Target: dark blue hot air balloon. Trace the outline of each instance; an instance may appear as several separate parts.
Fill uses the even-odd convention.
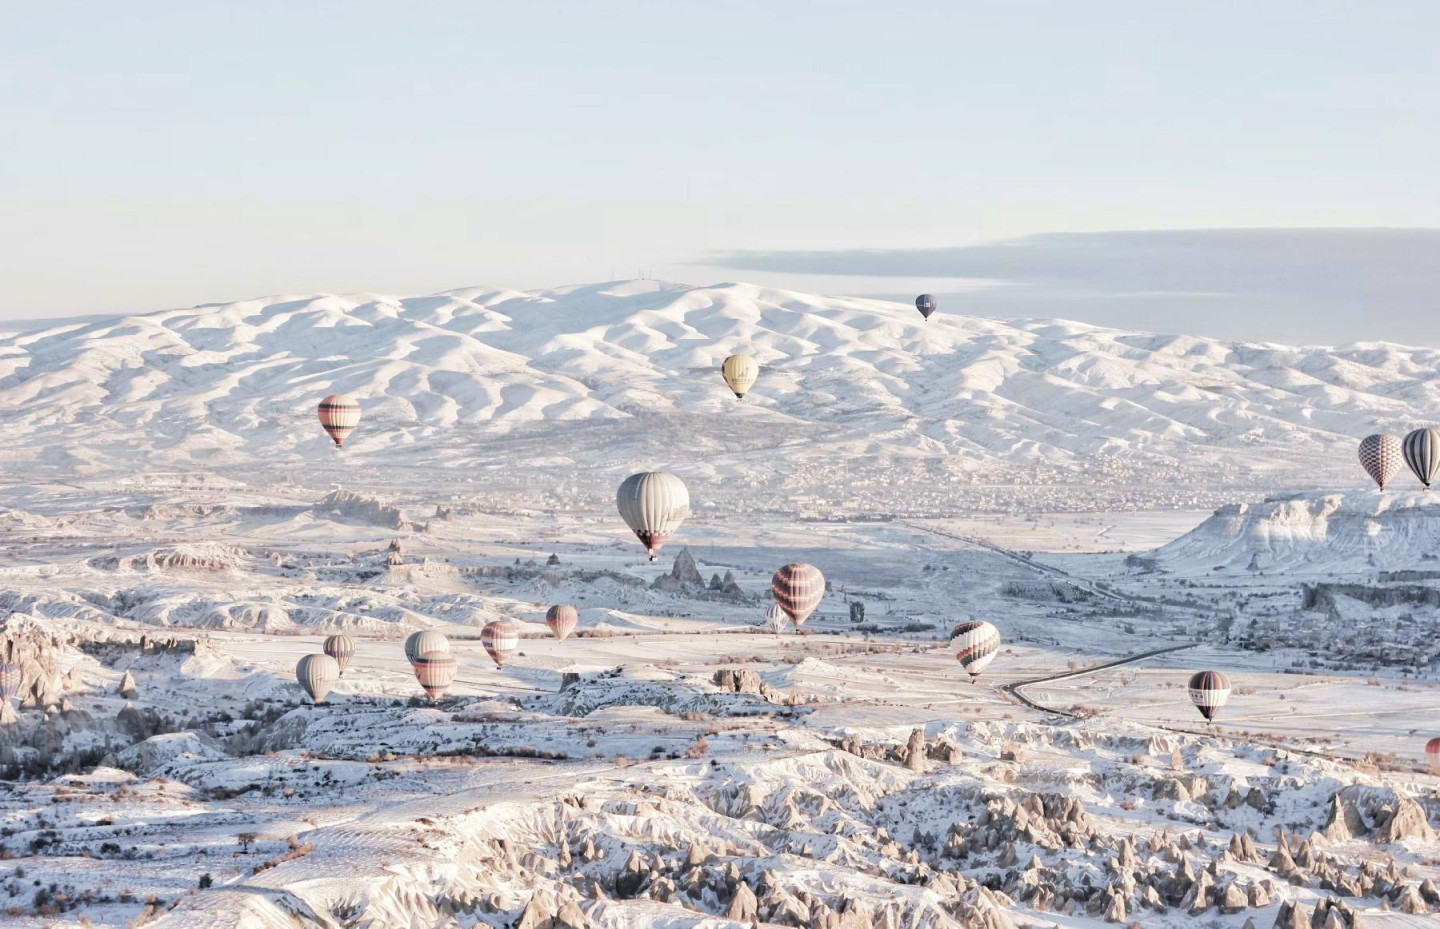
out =
[[[922,294],[916,298],[915,303],[917,310],[921,313],[924,318],[928,319],[935,310],[937,306],[934,296],[930,294]]]

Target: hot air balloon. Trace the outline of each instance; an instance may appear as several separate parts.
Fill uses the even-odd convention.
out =
[[[680,479],[669,473],[652,471],[633,474],[623,482],[617,492],[617,507],[621,516],[647,549],[650,561],[654,561],[658,551],[671,534],[677,531],[690,513],[688,489]]]
[[[987,621],[966,621],[955,626],[952,632],[952,644],[957,647],[956,659],[974,680],[995,657],[1001,644],[1001,637],[997,628]]]
[[[1406,462],[1427,490],[1440,472],[1440,429],[1432,428],[1420,428],[1407,434],[1403,441],[1403,455]]]
[[[9,663],[0,663],[0,700],[7,700],[17,697],[20,693],[23,680],[23,674],[20,666]]]
[[[322,426],[332,439],[337,447],[342,447],[345,440],[359,424],[361,417],[361,408],[358,402],[345,394],[334,394],[324,398],[320,403],[317,411],[319,420]]]
[[[448,652],[430,651],[418,656],[413,665],[417,680],[428,697],[433,701],[439,700],[445,693],[453,682],[456,675],[458,663]]]
[[[323,703],[331,689],[340,677],[340,668],[335,659],[326,654],[304,656],[298,663],[296,669],[296,677],[298,682],[315,704]]]
[[[335,660],[342,676],[356,649],[355,641],[347,635],[338,634],[327,637],[323,644],[323,652]]]
[[[569,637],[577,628],[579,621],[579,615],[577,610],[572,604],[552,605],[548,610],[545,619],[546,624],[558,640],[563,641]]]
[[[825,578],[819,569],[805,563],[792,563],[784,566],[777,571],[772,578],[771,590],[777,605],[782,609],[796,627],[801,626],[820,604],[825,592]]]
[[[1404,459],[1403,442],[1399,437],[1387,434],[1374,434],[1363,438],[1359,446],[1359,460],[1366,472],[1377,484],[1381,491],[1398,471]]]
[[[519,630],[513,623],[505,619],[490,621],[482,628],[481,643],[498,668],[503,668],[508,656],[517,649],[519,638]]]
[[[414,633],[408,637],[405,643],[405,652],[407,660],[413,664],[423,654],[430,652],[443,652],[448,653],[450,649],[448,641],[444,635],[434,630],[425,630]]]
[[[1213,720],[1220,710],[1228,701],[1231,691],[1231,684],[1225,675],[1216,671],[1204,671],[1195,673],[1190,679],[1188,684],[1190,698],[1207,721]]]
[[[765,621],[772,631],[778,634],[782,632],[789,620],[788,616],[778,603],[773,602],[766,610],[764,615]]]
[[[743,398],[757,379],[759,372],[759,366],[753,357],[745,354],[735,354],[726,358],[722,365],[722,375],[726,383],[738,399]]]
[[[929,318],[937,308],[936,300],[932,294],[921,294],[916,298],[915,303],[917,309],[925,319]]]
[[[1426,759],[1433,770],[1440,773],[1440,737],[1430,739],[1426,744],[1425,749]]]

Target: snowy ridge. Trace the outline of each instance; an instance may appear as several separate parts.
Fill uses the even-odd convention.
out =
[[[640,463],[690,462],[714,481],[773,482],[783,456],[793,492],[834,481],[823,470],[842,448],[854,475],[874,471],[894,482],[1046,474],[1045,484],[1083,470],[1087,482],[1115,486],[1233,480],[1304,486],[1323,477],[1360,483],[1352,443],[1377,428],[1400,432],[1422,420],[1440,401],[1436,350],[1369,342],[1332,350],[1146,334],[1051,320],[1007,321],[939,313],[926,322],[910,306],[880,301],[816,296],[740,284],[697,287],[634,280],[533,292],[471,288],[412,298],[372,294],[274,297],[118,318],[65,322],[0,336],[0,424],[11,466],[23,460],[27,471],[90,475],[163,467],[234,468],[316,466],[432,467],[467,477],[486,467],[573,471],[576,462],[617,472]],[[341,460],[314,421],[314,403],[333,390],[361,400],[365,418]],[[742,405],[727,392],[717,371],[724,356],[751,352],[763,366],[760,380]]]
[[[1440,568],[1433,558],[1440,549],[1440,499],[1430,492],[1371,492],[1280,494],[1257,504],[1239,503],[1225,506],[1191,532],[1157,550],[1157,558],[1167,569],[1209,571],[1221,566],[1241,572],[1270,571],[1325,573],[1371,570],[1415,570]]]

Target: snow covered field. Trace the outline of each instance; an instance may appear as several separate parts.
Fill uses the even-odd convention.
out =
[[[24,706],[0,725],[0,918],[6,925],[695,927],[1245,926],[1440,926],[1440,802],[1422,752],[1434,724],[1439,508],[1422,493],[1364,491],[1352,439],[1433,406],[1433,352],[1379,344],[1329,351],[1150,336],[1065,323],[919,317],[909,308],[732,286],[696,289],[632,282],[534,294],[474,289],[425,298],[281,298],[28,331],[4,338],[3,453],[0,651],[28,668]],[[625,473],[654,465],[684,476],[697,512],[651,565],[608,498]],[[819,566],[831,590],[802,631],[775,635],[762,624],[771,573],[792,560]],[[443,701],[425,702],[401,648],[405,636],[430,627],[447,635],[460,672]],[[293,680],[296,661],[342,630],[358,650],[326,704],[310,707]],[[994,621],[1006,643],[979,681],[970,682],[947,647],[951,626],[969,617]],[[344,453],[330,448],[310,409],[332,389],[361,398],[367,417]],[[1184,689],[1192,670],[1224,670],[1236,689],[1215,725],[1201,720]],[[712,368],[745,347],[766,367],[752,395],[737,404]],[[518,654],[500,671],[481,648],[480,627],[504,616],[522,626]],[[551,603],[577,605],[580,633],[558,643],[542,623]]]

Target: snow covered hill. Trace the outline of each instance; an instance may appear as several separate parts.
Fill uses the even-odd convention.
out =
[[[1234,504],[1223,507],[1193,531],[1155,551],[1160,565],[1175,572],[1201,573],[1220,570],[1250,574],[1258,572],[1336,576],[1359,572],[1425,570],[1440,572],[1440,496],[1426,492],[1380,492],[1371,490],[1346,493],[1306,493],[1277,496],[1256,504]]]
[[[1049,320],[1005,321],[940,313],[925,323],[910,305],[816,296],[738,284],[697,287],[633,280],[534,292],[468,288],[426,296],[284,296],[116,318],[65,321],[0,335],[0,458],[15,475],[82,476],[197,468],[251,475],[318,475],[351,483],[404,483],[406,470],[419,468],[477,492],[519,492],[527,504],[604,503],[618,474],[640,467],[666,467],[690,479],[701,504],[723,499],[784,508],[799,495],[820,511],[886,509],[914,500],[931,514],[950,506],[1002,505],[1018,493],[1052,506],[1163,505],[1234,499],[1253,487],[1362,486],[1353,441],[1378,428],[1399,432],[1425,420],[1440,404],[1437,351],[1371,342],[1333,350],[1154,335]],[[336,453],[313,418],[316,400],[339,390],[363,403],[366,417],[344,453]],[[754,391],[740,403],[724,388],[717,367],[730,352],[752,352],[764,368]]]

